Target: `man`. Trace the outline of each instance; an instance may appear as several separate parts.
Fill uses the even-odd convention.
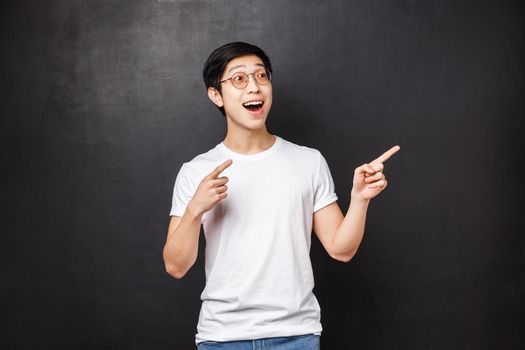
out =
[[[205,65],[203,74],[210,99],[226,117],[227,131],[224,141],[211,150],[184,164],[176,179],[170,223],[163,255],[167,271],[176,278],[182,278],[196,260],[200,228],[202,223],[206,240],[205,260],[206,286],[201,296],[202,302],[196,338],[199,349],[319,349],[319,336],[322,330],[319,305],[312,291],[314,284],[309,254],[312,228],[325,249],[334,259],[347,262],[354,256],[363,237],[368,203],[388,185],[383,172],[383,163],[400,148],[394,147],[372,162],[356,168],[348,213],[345,217],[338,206],[331,175],[325,160],[317,150],[296,145],[268,132],[265,123],[272,105],[271,62],[263,50],[247,43],[235,42],[223,46],[212,52]]]

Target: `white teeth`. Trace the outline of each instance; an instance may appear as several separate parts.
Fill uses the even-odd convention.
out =
[[[254,101],[250,102],[247,102],[242,105],[244,106],[259,106],[263,104],[263,102],[259,101]]]

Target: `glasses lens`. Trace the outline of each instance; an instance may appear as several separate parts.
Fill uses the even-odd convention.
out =
[[[249,75],[243,72],[239,72],[234,74],[233,74],[231,78],[231,82],[233,86],[239,89],[245,89],[249,82]],[[259,85],[266,85],[270,83],[271,79],[271,74],[268,70],[264,69],[259,69],[253,73],[254,79]]]
[[[246,73],[242,72],[237,72],[239,73],[236,73],[232,76],[231,81],[234,87],[241,89],[245,88],[248,84],[248,76]]]
[[[259,85],[267,85],[271,80],[271,73],[265,69],[259,69],[261,70],[257,70],[254,74],[255,79]]]

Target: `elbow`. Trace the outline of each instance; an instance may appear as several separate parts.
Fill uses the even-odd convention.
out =
[[[164,249],[163,254],[163,258],[165,269],[168,274],[176,279],[180,279],[184,277],[190,268],[192,264],[185,264],[185,262],[173,258],[173,253],[171,256],[166,249]]]
[[[353,255],[341,255],[337,256],[333,256],[331,257],[340,262],[347,263],[351,261],[353,257]]]
[[[165,269],[168,274],[176,279],[180,279],[184,277],[188,271],[191,266],[191,265],[180,264],[179,262],[175,261],[172,259],[167,258],[166,253],[164,256],[164,263]]]
[[[334,253],[330,254],[331,257],[336,260],[340,262],[346,263],[350,262],[355,255],[356,251],[350,251],[352,252],[342,253]]]
[[[333,246],[330,252],[329,250],[329,255],[334,259],[340,262],[347,263],[351,261],[356,254],[358,250],[359,246],[359,244],[348,247],[344,247],[347,249],[337,249],[337,247]]]
[[[169,264],[165,264],[166,271],[168,274],[176,279],[180,279],[184,277],[186,275],[187,271],[186,269],[181,269],[176,267],[176,266]]]

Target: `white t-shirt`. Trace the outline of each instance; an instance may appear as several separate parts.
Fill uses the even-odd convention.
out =
[[[216,167],[228,159],[232,159],[234,163],[220,175],[229,177],[227,198],[205,214],[202,221],[206,241],[205,260],[206,286],[201,295],[202,303],[197,330],[196,341],[226,341],[297,335],[321,332],[320,307],[312,291],[314,286],[313,274],[309,255],[310,251],[313,213],[337,200],[331,175],[325,160],[318,150],[297,145],[277,137],[270,149],[251,155],[238,154],[227,148],[223,143],[183,165],[176,179],[170,216],[182,216],[200,181]]]

